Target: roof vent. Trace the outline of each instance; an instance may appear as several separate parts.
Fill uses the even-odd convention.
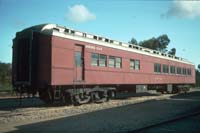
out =
[[[69,29],[65,29],[64,32],[69,33]]]
[[[94,39],[97,40],[97,36],[93,36]]]
[[[71,30],[71,34],[74,34],[76,32],[73,30]]]
[[[102,40],[102,37],[99,37],[98,40]]]
[[[105,42],[109,42],[109,38],[108,40],[106,37]]]
[[[59,33],[59,29],[54,27],[53,30],[58,31]]]

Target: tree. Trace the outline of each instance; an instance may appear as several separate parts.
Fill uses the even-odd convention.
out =
[[[196,86],[200,86],[200,63],[198,66],[198,70],[196,70]]]
[[[161,52],[165,52],[163,53],[167,52],[167,47],[170,42],[170,40],[166,34],[164,34],[156,38],[154,37],[150,39],[146,40],[140,42],[139,45],[141,46],[155,50],[157,50]]]
[[[128,42],[131,44],[138,45],[137,40],[134,38],[132,38],[131,41]]]
[[[200,86],[200,71],[196,70],[196,86]]]
[[[158,50],[162,52],[167,52],[167,47],[170,42],[170,40],[166,34],[159,36],[157,39],[159,43],[159,45]]]
[[[11,64],[9,63],[4,63],[0,62],[0,84],[10,84],[11,82]]]
[[[149,48],[154,50],[158,50],[159,44],[158,40],[157,39],[153,37],[154,38],[148,39],[150,40],[145,40],[140,42],[139,45],[143,47]]]
[[[168,54],[175,55],[176,53],[176,48],[172,48],[168,53]]]

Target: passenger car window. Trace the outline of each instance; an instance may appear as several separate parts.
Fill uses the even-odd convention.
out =
[[[116,62],[115,67],[117,68],[121,68],[122,66],[122,59],[119,57],[117,57],[115,58]]]
[[[135,69],[135,61],[132,59],[130,59],[130,69]]]
[[[182,72],[181,71],[181,67],[177,67],[177,74],[181,74]]]
[[[155,63],[154,66],[154,72],[156,72],[160,73],[161,71],[161,64],[157,63]]]
[[[169,66],[167,65],[163,65],[163,73],[169,73]]]
[[[139,60],[135,60],[135,70],[139,70],[140,68],[140,61]]]
[[[109,56],[109,67],[115,67],[115,57],[111,56]]]
[[[175,66],[170,66],[170,72],[171,74],[175,74],[176,73],[175,70]]]
[[[99,66],[106,66],[107,64],[107,56],[102,54],[100,54],[99,62]]]
[[[75,63],[77,67],[78,67],[82,66],[81,57],[81,52],[77,51],[75,53]]]
[[[99,54],[93,53],[91,55],[91,65],[94,66],[98,66],[98,64]]]

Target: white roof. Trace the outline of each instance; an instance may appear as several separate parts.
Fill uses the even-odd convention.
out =
[[[69,28],[61,26],[54,24],[42,24],[44,25],[40,25],[31,27],[32,28],[36,28],[40,30],[40,32],[47,33],[45,34],[50,34],[61,37],[65,38],[69,38],[69,39],[81,41],[90,43],[103,46],[114,48],[137,53],[145,55],[147,55],[159,58],[175,61],[192,65],[195,65],[189,61],[185,59],[164,53],[158,51],[132,44],[126,43],[119,41],[96,35],[88,33],[83,32]]]

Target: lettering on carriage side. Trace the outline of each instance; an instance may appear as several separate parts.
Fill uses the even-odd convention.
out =
[[[155,77],[154,80],[157,81],[162,81],[164,79],[160,77]]]
[[[87,45],[86,44],[86,48],[94,50],[97,50],[102,51],[102,48],[97,46]]]

